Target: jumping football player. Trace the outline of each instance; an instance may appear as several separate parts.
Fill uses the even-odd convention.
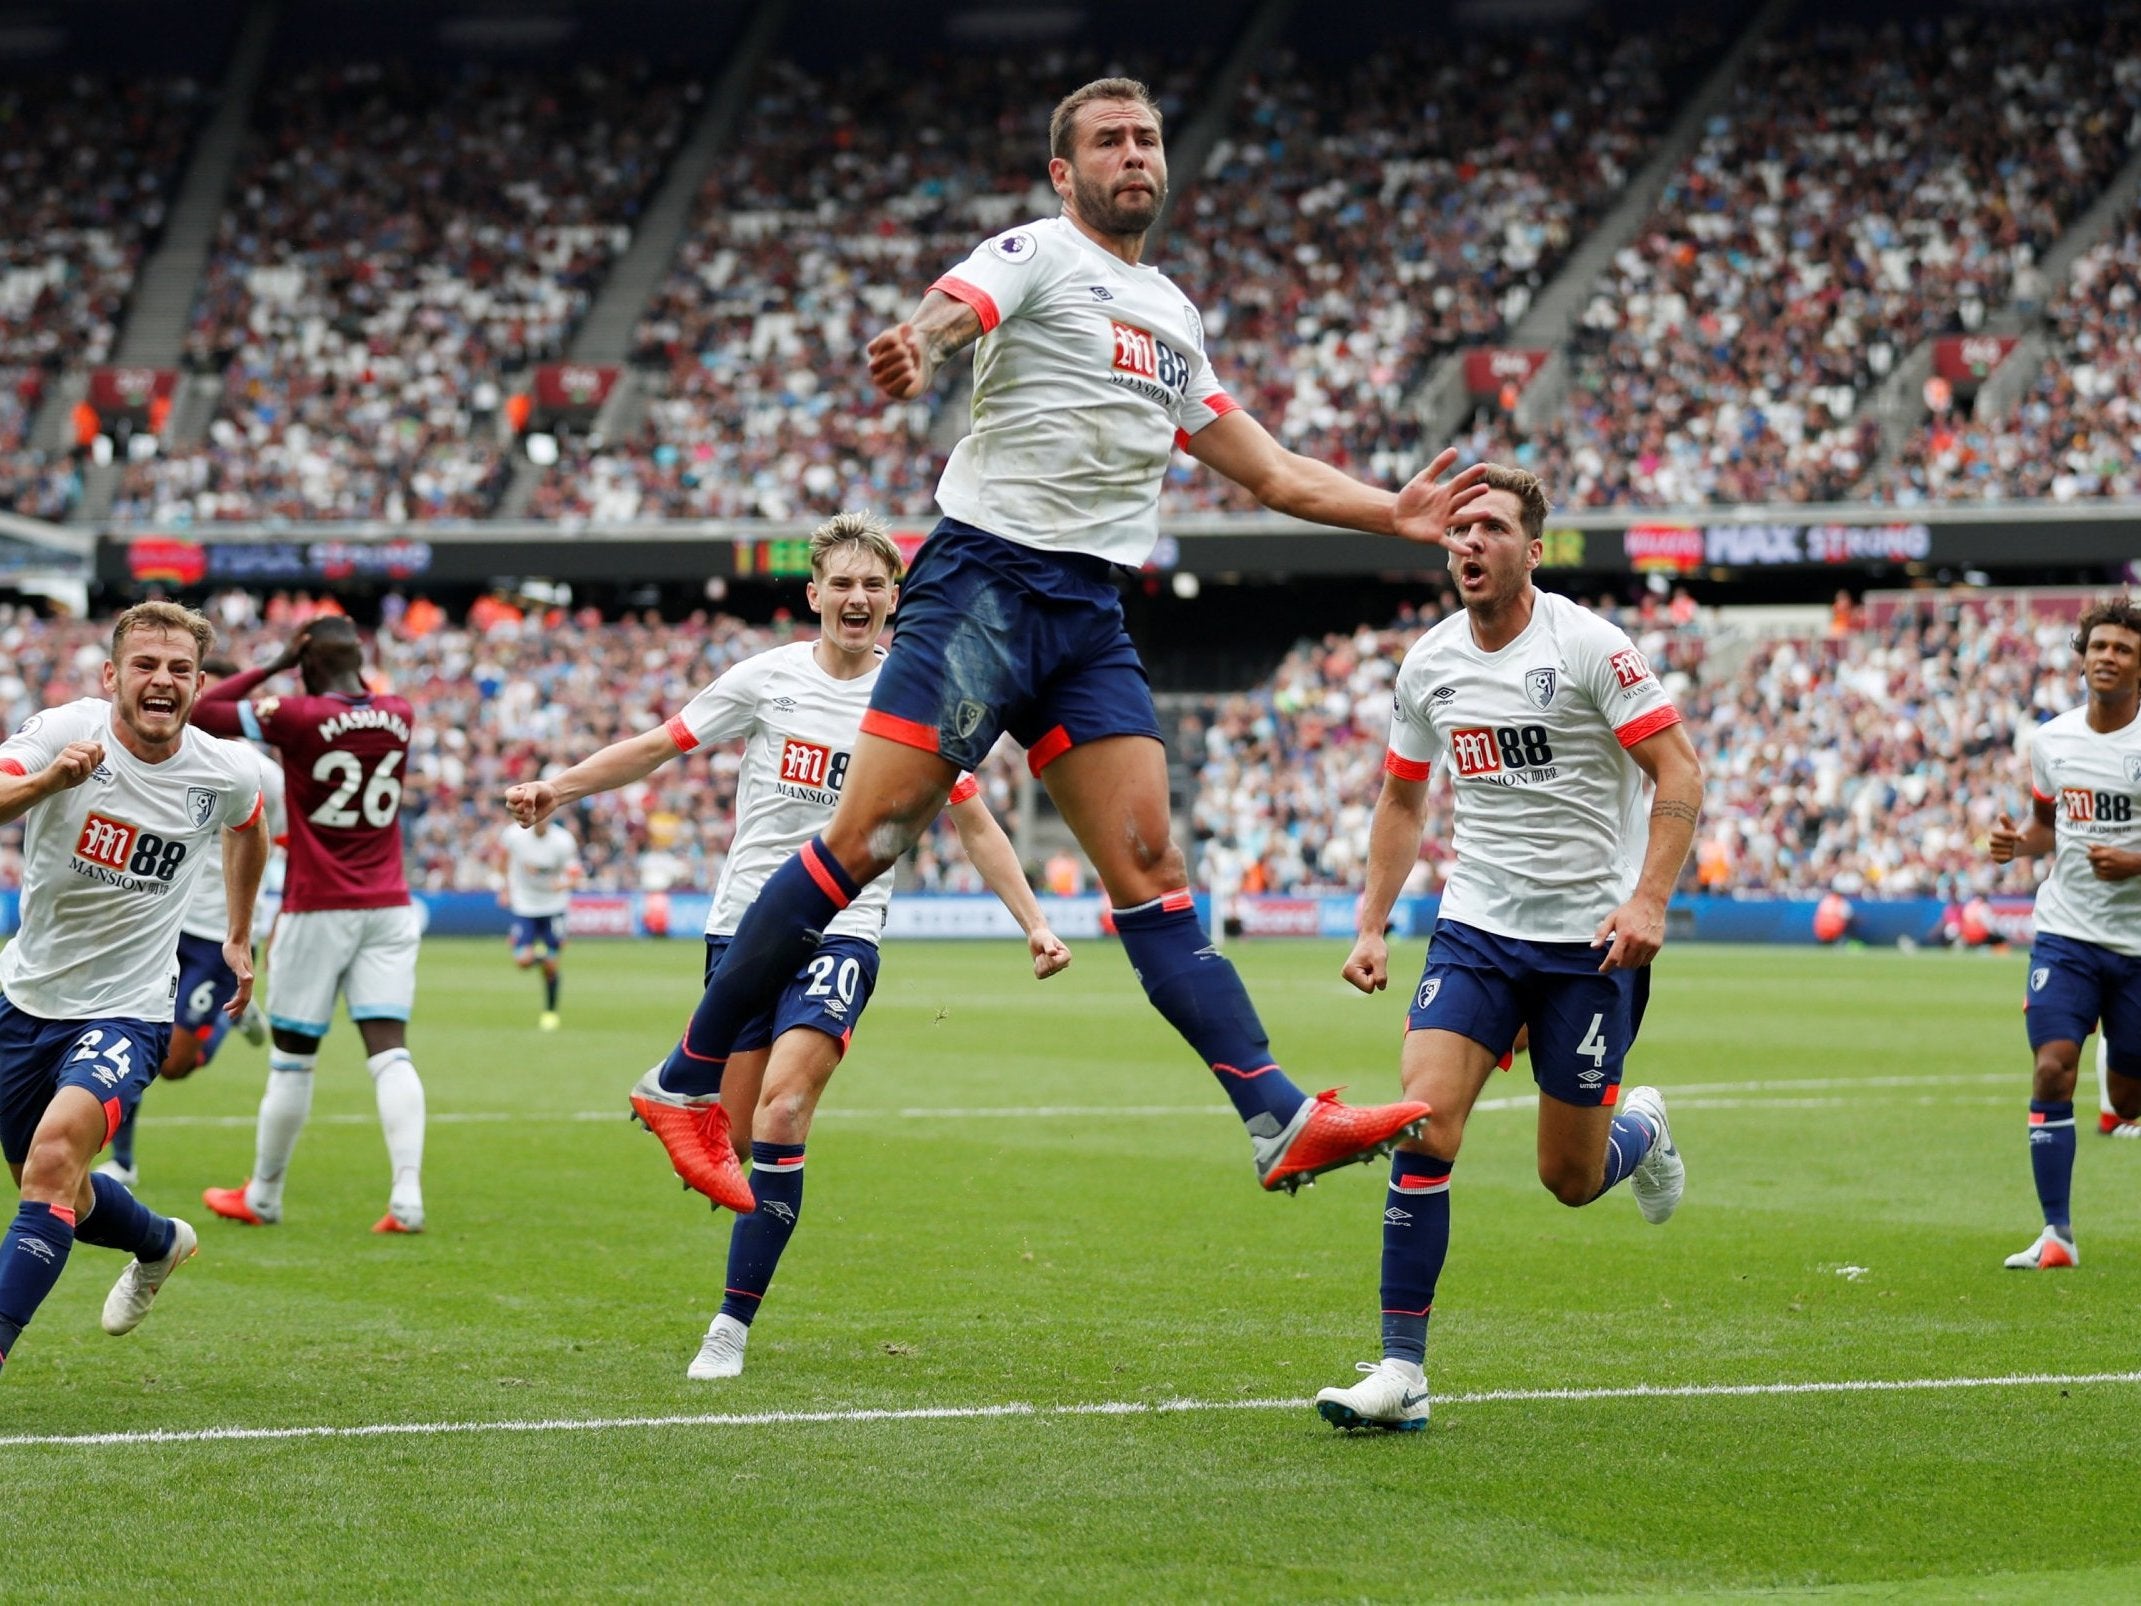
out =
[[[1158,492],[1176,444],[1276,509],[1315,523],[1438,543],[1481,487],[1477,468],[1437,483],[1456,455],[1446,452],[1396,495],[1282,448],[1219,387],[1194,305],[1141,257],[1168,190],[1159,108],[1135,80],[1103,78],[1066,96],[1051,117],[1049,173],[1062,211],[992,237],[932,285],[911,317],[868,343],[871,382],[897,402],[925,395],[946,357],[975,342],[973,429],[953,450],[937,490],[943,517],[922,549],[906,589],[897,644],[875,687],[841,800],[828,827],[774,874],[736,933],[683,1040],[645,1088],[685,1113],[714,1103],[741,1034],[815,950],[820,931],[895,863],[936,815],[961,772],[974,769],[1006,730],[1021,744],[1103,881],[1130,966],[1153,1004],[1211,1069],[1246,1125],[1261,1186],[1289,1191],[1320,1172],[1384,1152],[1428,1114],[1417,1101],[1361,1110],[1300,1090],[1279,1066],[1241,981],[1194,914],[1184,857],[1172,839],[1165,753],[1146,676],[1125,628],[1113,568],[1141,566],[1156,544]],[[717,1146],[679,1119],[670,1155],[687,1176],[718,1166]]]
[[[162,1062],[173,1016],[179,928],[213,843],[229,838],[221,863],[227,933],[222,954],[238,982],[225,1010],[234,1018],[251,997],[251,916],[268,845],[255,757],[187,729],[200,660],[215,638],[208,620],[172,603],[151,601],[119,615],[101,681],[104,694],[41,712],[0,745],[0,823],[27,817],[20,932],[0,955],[0,1142],[21,1198],[0,1250],[0,1364],[56,1282],[76,1241],[123,1250],[133,1256],[102,1307],[104,1331],[121,1336],[138,1325],[168,1278],[197,1248],[191,1225],[149,1211],[116,1179],[92,1174],[90,1165]]]
[[[238,979],[222,958],[227,934],[219,838],[211,838],[204,851],[206,859],[181,923],[178,947],[179,975],[175,1020],[159,1075],[164,1080],[181,1080],[210,1064],[233,1021],[226,1007],[237,991]],[[135,1141],[141,1110],[139,1101],[128,1112],[110,1141],[110,1158],[96,1169],[133,1189],[140,1184]],[[256,749],[242,743],[234,744],[256,761],[272,842],[282,811],[283,783],[279,765],[263,760]],[[249,1001],[235,1025],[256,1046],[267,1041],[267,1025],[255,1002]],[[203,692],[237,669],[230,660],[212,656],[202,663],[196,682]]]
[[[362,652],[353,623],[338,614],[309,621],[272,663],[222,681],[194,707],[194,723],[216,734],[269,742],[279,750],[286,784],[290,844],[286,885],[269,952],[268,1014],[273,1043],[257,1131],[255,1171],[240,1187],[205,1189],[204,1201],[217,1216],[256,1226],[280,1221],[288,1165],[310,1110],[318,1049],[340,993],[364,1043],[392,1173],[388,1209],[371,1230],[383,1233],[418,1233],[425,1223],[421,1173],[425,1133],[425,1094],[406,1042],[422,924],[405,885],[399,817],[402,776],[415,718],[406,699],[373,693],[364,683]],[[301,672],[303,695],[253,697],[262,682],[294,667]]]
[[[559,1029],[560,960],[566,937],[566,919],[571,900],[571,886],[581,873],[578,842],[562,823],[553,819],[533,831],[507,827],[501,835],[507,878],[501,897],[511,917],[510,944],[514,964],[523,971],[540,964],[544,999],[537,1029],[550,1032]]]
[[[708,918],[706,976],[713,975],[765,879],[824,827],[848,778],[860,723],[887,659],[877,642],[899,597],[900,556],[878,519],[846,512],[823,523],[811,536],[808,602],[823,626],[818,640],[774,648],[729,669],[661,727],[611,745],[554,778],[509,788],[506,806],[523,825],[535,826],[578,799],[639,781],[682,752],[742,738],[746,745],[737,785],[735,833]],[[830,917],[821,943],[804,955],[763,1010],[740,1026],[719,1098],[682,1110],[655,1091],[658,1066],[633,1090],[633,1109],[660,1136],[669,1122],[688,1121],[725,1161],[720,1176],[678,1174],[735,1212],[724,1299],[687,1374],[699,1380],[739,1375],[749,1329],[797,1223],[802,1200],[805,1143],[815,1109],[877,985],[880,937],[893,887],[885,878]],[[1036,977],[1045,979],[1070,963],[1070,952],[1048,927],[1008,840],[967,776],[949,794],[951,816],[969,860],[1024,930]]]
[[[2087,701],[2037,728],[2030,745],[2033,817],[2024,829],[2003,812],[1988,842],[1995,863],[2053,854],[2052,870],[2035,892],[2034,935],[2025,999],[2025,1025],[2035,1064],[2028,1125],[2031,1165],[2045,1225],[2035,1243],[2004,1260],[2010,1269],[2058,1269],[2079,1264],[2069,1209],[2076,1137],[2073,1101],[2082,1042],[2100,1025],[2106,1049],[2105,1086],[2113,1113],[2126,1122],[2141,1117],[2141,1056],[2126,1046],[2141,1042],[2141,719],[2141,606],[2124,596],[2092,606],[2079,620],[2073,644],[2081,657]]]
[[[1401,1067],[1406,1095],[1432,1106],[1425,1133],[1394,1154],[1382,1221],[1381,1358],[1355,1386],[1320,1391],[1317,1410],[1336,1426],[1416,1431],[1431,1411],[1424,1366],[1430,1309],[1450,1243],[1450,1180],[1468,1115],[1484,1083],[1524,1030],[1539,1096],[1537,1144],[1539,1179],[1564,1205],[1585,1206],[1627,1179],[1645,1220],[1662,1224],[1678,1205],[1686,1178],[1659,1092],[1643,1086],[1619,1096],[1624,1060],[1640,1026],[1671,892],[1687,858],[1702,798],[1701,767],[1678,714],[1640,653],[1619,629],[1579,605],[1533,587],[1548,499],[1530,472],[1490,466],[1484,494],[1453,521],[1451,566],[1464,607],[1416,641],[1400,668],[1385,779],[1373,819],[1367,884],[1344,979],[1369,994],[1388,983],[1387,917],[1420,849],[1431,766],[1439,757],[1453,782],[1455,861],[1410,1010]]]

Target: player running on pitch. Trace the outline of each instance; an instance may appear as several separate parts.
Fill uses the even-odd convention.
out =
[[[1464,607],[1415,642],[1400,669],[1385,780],[1374,815],[1367,882],[1345,979],[1371,994],[1387,985],[1386,919],[1420,849],[1431,764],[1442,761],[1453,781],[1455,862],[1410,1011],[1401,1065],[1406,1094],[1433,1106],[1424,1134],[1394,1154],[1383,1219],[1381,1295],[1383,1357],[1357,1385],[1320,1391],[1317,1410],[1337,1426],[1420,1430],[1430,1415],[1424,1363],[1429,1313],[1450,1240],[1449,1183],[1469,1112],[1488,1077],[1527,1027],[1532,1071],[1540,1090],[1537,1146],[1540,1181],[1565,1205],[1585,1206],[1627,1178],[1645,1220],[1662,1224],[1680,1201],[1685,1177],[1658,1091],[1642,1086],[1618,1097],[1624,1060],[1640,1025],[1673,887],[1688,855],[1703,793],[1699,763],[1675,707],[1627,636],[1585,608],[1532,586],[1548,502],[1535,475],[1490,466],[1485,494],[1453,522],[1451,565]]]
[[[851,770],[858,729],[887,656],[877,642],[899,597],[900,557],[879,520],[843,512],[813,532],[808,603],[823,625],[819,639],[774,648],[727,670],[663,726],[609,746],[550,780],[515,785],[505,799],[519,822],[532,826],[581,798],[636,782],[682,752],[743,737],[747,745],[738,778],[734,835],[707,925],[707,974],[711,976],[765,879],[824,826]],[[719,1177],[685,1175],[687,1183],[734,1210],[724,1301],[687,1373],[696,1380],[740,1375],[748,1331],[796,1225],[802,1201],[804,1148],[813,1113],[877,984],[879,940],[893,888],[885,878],[829,918],[822,943],[801,956],[775,996],[737,1032],[720,1097],[684,1112],[660,1097],[651,1069],[633,1091],[633,1108],[658,1135],[672,1121],[687,1120],[726,1161]],[[967,776],[950,793],[951,817],[972,864],[1024,929],[1036,976],[1045,979],[1070,963],[1070,952],[1048,927],[1008,840]],[[746,1180],[738,1162],[747,1153],[753,1166]]]
[[[222,956],[227,933],[219,838],[211,838],[204,850],[205,863],[185,912],[178,942],[179,973],[175,1019],[159,1074],[164,1080],[181,1080],[210,1064],[233,1021],[226,1008],[239,983]],[[127,1113],[110,1142],[110,1158],[96,1169],[132,1189],[140,1184],[134,1140],[142,1106],[138,1101]],[[282,811],[283,783],[280,768],[244,743],[233,745],[255,759],[272,843]],[[236,1022],[237,1029],[256,1045],[267,1042],[267,1024],[255,1001],[249,1002]],[[203,692],[237,669],[229,659],[211,657],[202,663],[196,682]]]
[[[180,923],[213,845],[230,835],[222,867],[227,937],[222,952],[238,983],[225,1009],[234,1017],[251,998],[251,913],[269,846],[254,756],[187,730],[200,659],[215,638],[208,620],[174,604],[154,601],[129,609],[116,620],[100,698],[85,698],[35,715],[0,746],[0,823],[27,816],[20,931],[0,956],[0,1142],[22,1197],[0,1248],[0,1364],[58,1279],[76,1241],[119,1249],[134,1256],[105,1301],[101,1325],[116,1336],[137,1326],[166,1280],[197,1248],[192,1226],[149,1210],[113,1178],[91,1174],[90,1163],[157,1071],[172,1027]]]
[[[309,622],[271,664],[223,680],[195,706],[194,722],[212,732],[271,743],[279,750],[285,779],[290,843],[283,899],[270,947],[268,1012],[273,1041],[267,1085],[259,1113],[254,1174],[242,1186],[204,1190],[204,1202],[220,1217],[258,1226],[280,1221],[287,1168],[311,1106],[316,1056],[340,992],[364,1043],[392,1171],[388,1211],[371,1229],[381,1233],[418,1233],[425,1223],[421,1178],[426,1096],[406,1044],[421,926],[406,887],[400,830],[401,770],[411,738],[414,713],[405,699],[368,690],[355,626],[332,614]],[[302,676],[303,695],[252,697],[263,681],[295,666]]]
[[[1194,914],[1184,858],[1172,839],[1165,754],[1147,679],[1125,628],[1112,567],[1142,565],[1156,543],[1158,491],[1176,443],[1274,508],[1314,522],[1435,543],[1480,489],[1476,468],[1437,484],[1455,456],[1447,452],[1395,496],[1282,448],[1223,392],[1207,358],[1196,308],[1140,256],[1168,189],[1159,110],[1141,83],[1104,78],[1066,96],[1051,118],[1049,171],[1062,212],[992,237],[933,285],[908,321],[877,335],[867,348],[872,383],[894,400],[924,395],[946,357],[976,341],[972,432],[954,448],[937,490],[943,514],[907,585],[897,642],[874,691],[842,799],[828,827],[772,876],[736,934],[682,1042],[651,1082],[657,1095],[685,1112],[713,1101],[741,1031],[815,949],[820,931],[894,863],[935,816],[961,771],[974,768],[1006,730],[1022,745],[1106,886],[1129,963],[1154,1005],[1208,1064],[1246,1124],[1261,1185],[1290,1190],[1320,1172],[1383,1152],[1428,1113],[1416,1102],[1359,1110],[1300,1090],[1279,1067],[1241,981]],[[689,1176],[719,1163],[712,1146],[679,1121],[670,1155]]]
[[[2028,1125],[2031,1164],[2045,1224],[2035,1243],[2004,1261],[2010,1269],[2055,1269],[2079,1264],[2069,1209],[2076,1142],[2073,1100],[2082,1042],[2100,1025],[2109,1048],[2104,1079],[2113,1110],[2126,1121],[2141,1117],[2141,1057],[2125,1047],[2141,1041],[2141,718],[2141,606],[2124,596],[2099,603],[2081,615],[2073,641],[2082,661],[2088,701],[2037,728],[2030,745],[2033,817],[2024,829],[2002,813],[1988,843],[1995,863],[2054,854],[2052,869],[2035,893],[2033,942],[2025,1000],[2025,1025],[2035,1062]]]
[[[537,1029],[550,1032],[559,1029],[560,958],[566,939],[566,920],[571,900],[571,886],[581,873],[578,841],[562,823],[554,819],[532,831],[508,827],[500,834],[506,865],[506,883],[501,896],[511,918],[510,945],[515,965],[523,971],[540,963],[544,1002]]]

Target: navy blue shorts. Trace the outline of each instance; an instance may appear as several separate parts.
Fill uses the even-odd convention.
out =
[[[25,1162],[37,1127],[59,1088],[79,1085],[105,1106],[105,1143],[158,1072],[168,1047],[171,1025],[131,1018],[54,1021],[28,1014],[0,996],[0,1151],[12,1166]]]
[[[2110,1067],[2123,1076],[2141,1077],[2141,957],[2124,956],[2098,944],[2049,933],[2035,936],[2024,1002],[2027,1038],[2033,1051],[2060,1040],[2082,1044],[2100,1023],[2110,1047]]]
[[[1640,1028],[1649,993],[1649,969],[1598,972],[1606,950],[1581,942],[1535,942],[1500,936],[1447,919],[1435,925],[1423,974],[1408,1015],[1408,1030],[1445,1029],[1473,1039],[1499,1058],[1509,1054],[1521,1025],[1530,1028],[1529,1052],[1535,1081],[1545,1095],[1584,1108],[1616,1104],[1626,1055]]]
[[[531,952],[540,945],[548,955],[554,956],[560,952],[565,944],[564,918],[560,916],[513,916],[510,930],[510,945],[515,955]]]
[[[238,979],[224,960],[220,942],[181,933],[177,949],[180,969],[176,1002],[176,1027],[191,1032],[199,1045],[199,1064],[209,1063],[232,1022],[222,1011],[238,991]]]
[[[732,1047],[735,1053],[767,1048],[781,1035],[799,1026],[813,1029],[840,1042],[843,1053],[874,990],[880,963],[878,945],[855,937],[829,936],[784,986],[777,1000],[743,1026]],[[731,939],[727,936],[708,936],[705,978],[709,983]]]
[[[901,591],[892,650],[878,678],[861,728],[881,737],[938,753],[964,770],[977,770],[1004,731],[1025,748],[1034,774],[1071,747],[1115,735],[1161,736],[1146,674],[1128,634],[1109,563],[1094,556],[1038,551],[949,518],[941,520],[923,546]]]

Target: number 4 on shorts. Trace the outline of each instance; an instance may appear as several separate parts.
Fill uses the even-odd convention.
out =
[[[1575,1049],[1576,1053],[1591,1056],[1595,1066],[1601,1068],[1610,1048],[1602,1034],[1603,1013],[1594,1013],[1584,1036]]]

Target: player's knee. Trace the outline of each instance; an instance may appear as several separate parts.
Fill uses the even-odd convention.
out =
[[[2078,1055],[2071,1045],[2050,1044],[2040,1049],[2037,1054],[2033,1073],[2033,1097],[2042,1102],[2058,1102],[2071,1098],[2078,1078]]]
[[[166,1056],[160,1068],[160,1075],[167,1080],[180,1080],[189,1076],[201,1063],[200,1043],[191,1031],[181,1027],[174,1030]]]
[[[1600,1168],[1580,1166],[1564,1159],[1542,1158],[1539,1164],[1540,1180],[1550,1194],[1563,1204],[1573,1208],[1587,1204],[1597,1196],[1603,1177]]]
[[[72,1202],[86,1175],[89,1156],[82,1153],[82,1146],[72,1133],[62,1131],[40,1131],[33,1139],[21,1167],[20,1184],[24,1198]]]
[[[796,1144],[806,1141],[814,1102],[809,1091],[803,1088],[769,1089],[762,1098],[754,1122],[754,1134],[757,1141],[781,1144]]]

